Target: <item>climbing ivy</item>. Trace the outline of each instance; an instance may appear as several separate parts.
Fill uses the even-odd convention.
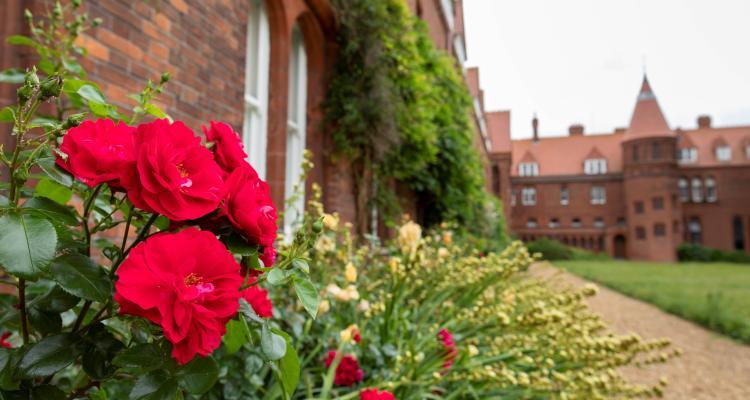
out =
[[[395,195],[394,182],[405,184],[417,194],[423,222],[428,225],[441,221],[453,221],[475,233],[486,233],[487,214],[502,218],[489,194],[485,191],[482,165],[474,140],[475,133],[470,119],[471,99],[464,81],[453,57],[435,47],[423,22],[411,14],[403,0],[333,0],[338,26],[337,42],[339,50],[325,105],[327,124],[332,134],[337,156],[345,156],[351,164],[357,202],[358,227],[365,233],[373,206],[387,220],[397,215],[399,200]]]

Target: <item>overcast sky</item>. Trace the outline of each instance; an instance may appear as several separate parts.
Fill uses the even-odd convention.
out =
[[[533,112],[538,113],[541,136],[565,134],[570,123],[583,122],[587,133],[611,132],[614,128],[628,125],[642,77],[644,59],[649,80],[671,127],[693,128],[698,114],[710,114],[717,126],[750,124],[750,0],[464,0],[466,35],[469,65],[479,66],[486,110],[511,109],[512,133],[513,138],[530,137]]]

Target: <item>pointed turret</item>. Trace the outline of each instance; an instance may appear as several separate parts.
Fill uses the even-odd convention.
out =
[[[673,136],[674,132],[669,127],[656,98],[645,74],[644,73],[643,81],[632,116],[629,127],[626,133],[629,137],[639,136],[637,137],[652,136]]]

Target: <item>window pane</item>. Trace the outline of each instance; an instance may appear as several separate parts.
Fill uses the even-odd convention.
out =
[[[268,78],[270,41],[269,36],[267,15],[263,2],[258,0],[251,0],[249,5],[246,52],[245,91],[245,113],[243,127],[243,143],[248,154],[248,160],[262,179],[266,179],[266,156],[267,146],[266,119],[268,95]]]
[[[292,36],[290,51],[288,92],[288,111],[285,184],[285,199],[295,199],[287,208],[284,217],[284,232],[286,240],[291,240],[294,229],[301,222],[301,218],[304,207],[304,183],[300,182],[306,140],[307,66],[306,57],[303,40],[299,29],[295,26]]]

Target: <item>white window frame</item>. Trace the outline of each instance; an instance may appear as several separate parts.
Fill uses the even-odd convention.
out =
[[[526,223],[526,227],[529,228],[536,228],[538,227],[538,223],[536,219],[534,218],[528,218]]]
[[[588,175],[605,174],[607,173],[607,160],[602,158],[598,158],[596,159],[588,159],[584,160],[584,173]]]
[[[246,51],[245,84],[244,103],[243,142],[245,149],[248,154],[248,161],[255,169],[261,179],[266,179],[267,148],[268,83],[270,60],[270,32],[267,12],[263,1],[257,0],[251,0],[248,18]]]
[[[705,188],[705,197],[707,202],[716,202],[718,198],[717,193],[716,187],[716,183],[713,177],[707,177],[704,184]]]
[[[569,188],[565,187],[561,187],[560,190],[560,204],[563,205],[568,205],[570,201],[570,193]]]
[[[559,219],[555,218],[551,218],[548,223],[548,227],[553,229],[561,227],[560,226],[560,224]]]
[[[745,145],[745,155],[747,159],[750,159],[750,144],[746,144],[748,145]]]
[[[536,162],[523,162],[518,164],[518,170],[519,176],[539,176],[539,164]]]
[[[687,178],[679,178],[678,183],[678,189],[679,195],[681,202],[685,203],[690,201],[690,186],[689,182]]]
[[[596,217],[593,222],[593,226],[596,228],[603,228],[606,226],[605,223],[604,219],[601,217]]]
[[[536,205],[537,200],[536,195],[536,188],[532,187],[526,187],[522,188],[522,205],[527,206],[532,206]]]
[[[603,186],[597,185],[592,186],[590,191],[591,195],[590,203],[593,205],[597,205],[606,204],[606,188]]]
[[[703,201],[703,197],[702,180],[698,177],[693,177],[691,184],[691,197],[692,201],[698,203]]]
[[[453,2],[455,0],[441,0],[440,2],[444,17],[445,17],[449,30],[452,31],[454,27],[454,18],[455,8]]]
[[[717,160],[720,161],[724,162],[731,161],[731,147],[726,145],[721,145],[723,146],[717,146],[715,150],[715,155]]]
[[[302,34],[296,25],[292,31],[290,46],[288,94],[287,129],[285,183],[285,200],[297,195],[293,202],[287,206],[284,216],[284,235],[286,240],[291,240],[294,231],[301,222],[304,209],[304,187],[295,188],[303,172],[302,165],[306,146],[307,80],[307,59]]]
[[[685,148],[680,149],[679,155],[679,159],[680,163],[695,163],[697,160],[697,148],[693,147]]]

